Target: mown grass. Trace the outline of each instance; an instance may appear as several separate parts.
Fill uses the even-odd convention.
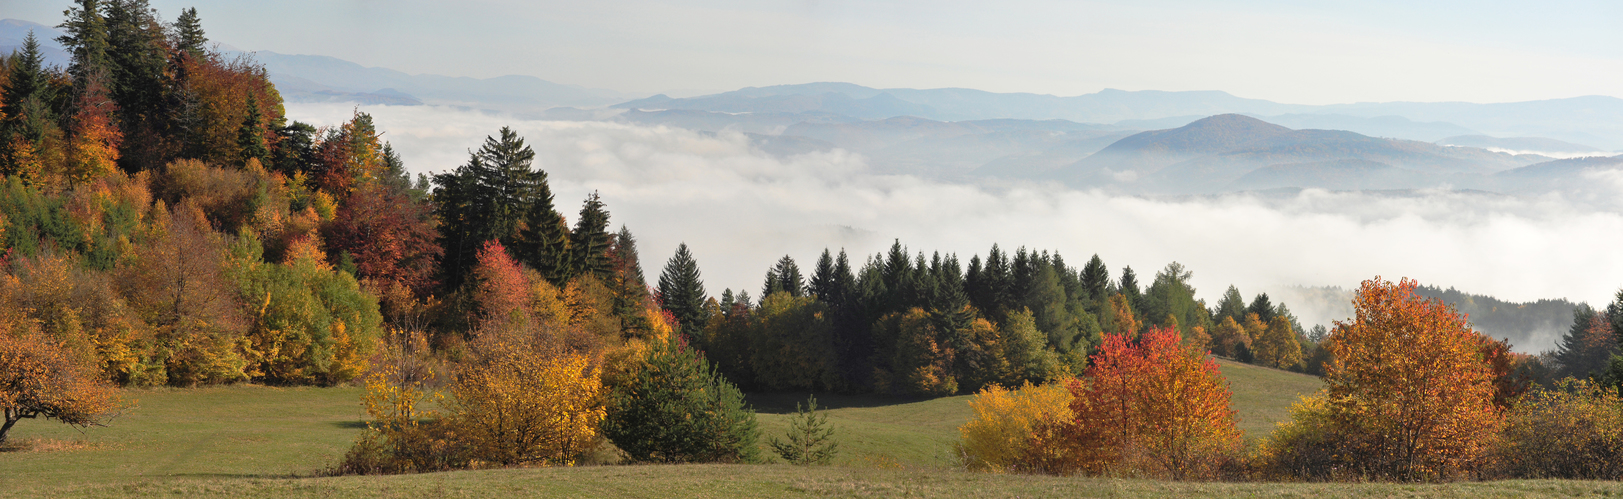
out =
[[[287,388],[237,386],[196,389],[131,390],[124,393],[137,403],[107,427],[80,431],[49,421],[23,421],[13,432],[12,450],[0,451],[0,497],[42,496],[425,497],[448,498],[506,496],[561,497],[1147,497],[1557,497],[1623,495],[1623,487],[1611,482],[1551,481],[1433,484],[1329,484],[1201,483],[969,473],[953,467],[952,445],[957,427],[970,417],[966,396],[918,400],[865,396],[818,395],[842,448],[834,466],[800,467],[781,465],[588,466],[573,468],[485,470],[400,476],[314,477],[317,471],[336,462],[361,430],[359,388]],[[1223,373],[1230,378],[1241,427],[1253,438],[1266,435],[1298,396],[1319,389],[1318,378],[1220,360]],[[748,400],[758,411],[764,436],[782,435],[802,394],[754,394]]]

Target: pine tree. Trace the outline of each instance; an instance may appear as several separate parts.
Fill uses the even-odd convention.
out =
[[[1096,253],[1081,271],[1081,283],[1082,289],[1085,293],[1084,297],[1091,313],[1100,314],[1106,305],[1110,294],[1109,289],[1111,285],[1108,268]]]
[[[805,284],[797,264],[790,256],[784,255],[767,274],[761,295],[763,300],[776,292],[786,292],[795,297],[802,297],[805,293]]]
[[[609,271],[607,252],[610,242],[611,235],[607,230],[609,222],[609,214],[606,210],[597,193],[593,192],[584,203],[574,229],[570,236],[570,248],[572,252],[573,274],[578,275],[592,274],[601,277]]]
[[[120,164],[129,172],[156,169],[168,160],[169,150],[162,140],[156,140],[170,125],[173,112],[168,85],[172,82],[166,72],[169,62],[169,49],[164,27],[146,0],[111,0],[106,7],[109,45],[115,49],[109,52],[112,69],[112,96],[119,109],[119,121],[126,139],[121,147]]]
[[[251,159],[257,159],[263,163],[269,160],[270,156],[264,138],[264,121],[256,98],[250,93],[247,100],[247,108],[248,112],[238,131],[237,144],[240,151],[240,155],[244,163]]]
[[[787,432],[788,442],[783,442],[774,437],[768,443],[780,457],[791,464],[800,465],[828,465],[837,453],[838,445],[833,441],[834,429],[828,422],[826,413],[819,413],[814,395],[803,409],[797,401],[796,415],[792,416],[790,428]]]
[[[1248,311],[1243,297],[1240,292],[1235,286],[1231,285],[1219,301],[1216,310],[1213,314],[1215,320],[1220,320],[1225,317],[1231,318],[1238,322],[1243,322]]]
[[[708,319],[704,306],[707,297],[697,264],[686,245],[682,243],[667,263],[660,277],[658,285],[658,295],[661,307],[677,319],[683,334],[692,337],[698,337]],[[748,297],[744,294],[738,301],[748,304]]]
[[[79,7],[66,10],[64,14],[68,19],[58,26],[66,33],[56,40],[65,47],[70,49],[72,54],[72,62],[68,70],[74,80],[76,89],[83,90],[92,77],[105,77],[111,73],[107,24],[103,12],[103,2],[99,0],[73,0]]]
[[[207,39],[201,24],[197,11],[195,7],[182,10],[181,14],[173,26],[173,43],[178,51],[186,54],[195,59],[203,57],[206,49]]]

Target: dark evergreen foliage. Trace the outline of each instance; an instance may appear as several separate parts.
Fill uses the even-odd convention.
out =
[[[187,54],[191,57],[198,58],[202,57],[206,49],[207,39],[203,30],[197,10],[193,7],[182,10],[180,15],[172,27],[172,42],[178,51]]]
[[[525,221],[535,218],[535,212],[550,204],[551,196],[545,172],[531,168],[535,153],[512,129],[503,126],[497,138],[488,136],[480,150],[470,153],[470,161],[453,171],[433,176],[435,212],[441,223],[441,244],[444,249],[442,282],[453,288],[460,286],[479,248],[485,241],[496,240],[516,252],[517,259],[544,270],[549,259],[544,245],[524,238]],[[608,243],[606,230],[607,216],[605,211],[593,240],[599,252],[606,251]],[[606,256],[599,253],[596,270],[607,271]]]
[[[759,460],[759,432],[754,411],[744,406],[742,393],[735,386],[722,378],[700,354],[674,338],[670,343],[658,345],[650,352],[646,363],[625,386],[611,387],[606,405],[607,415],[601,426],[604,435],[634,461],[672,463],[697,462],[753,462]]]
[[[609,215],[597,192],[592,192],[583,204],[573,231],[570,233],[569,244],[571,263],[571,274],[576,275],[592,274],[602,279],[610,270],[608,251],[611,243],[612,234],[608,232]]]
[[[690,337],[697,337],[709,319],[705,306],[707,297],[697,264],[685,243],[681,243],[667,263],[659,279],[657,295],[662,308],[672,314],[678,322],[681,333]],[[739,301],[747,306],[748,298],[746,294]]]

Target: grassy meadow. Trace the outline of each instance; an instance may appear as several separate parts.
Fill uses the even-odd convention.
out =
[[[841,452],[834,466],[800,467],[782,465],[585,466],[573,468],[485,470],[400,476],[316,477],[317,471],[337,461],[361,429],[360,388],[289,388],[235,386],[206,388],[127,390],[124,396],[135,403],[107,427],[81,431],[50,421],[27,420],[17,425],[10,446],[0,453],[0,496],[198,496],[443,497],[531,496],[556,497],[990,497],[1081,496],[1411,497],[1623,495],[1623,488],[1607,482],[1535,481],[1425,485],[1393,484],[1310,484],[1200,483],[968,473],[954,467],[952,449],[957,427],[969,419],[968,396],[915,400],[868,396],[818,396],[836,430]],[[1222,370],[1230,378],[1241,426],[1251,439],[1267,434],[1297,396],[1317,390],[1321,382],[1313,377],[1223,361]],[[764,435],[782,435],[802,394],[752,394]]]

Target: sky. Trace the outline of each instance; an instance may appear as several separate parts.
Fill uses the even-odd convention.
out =
[[[998,2],[895,0],[696,1],[680,2],[627,1],[409,0],[280,0],[259,2],[151,0],[162,16],[173,19],[183,7],[197,6],[210,39],[242,49],[332,56],[362,64],[408,72],[484,78],[512,74],[636,94],[660,92],[689,95],[769,85],[838,80],[876,87],[964,87],[991,91],[1078,95],[1110,88],[1129,90],[1223,90],[1240,96],[1301,104],[1395,101],[1509,102],[1591,95],[1623,95],[1623,3],[1610,0],[1381,0],[1083,1],[1009,0]],[[0,0],[0,15],[53,25],[60,22],[67,1]]]

